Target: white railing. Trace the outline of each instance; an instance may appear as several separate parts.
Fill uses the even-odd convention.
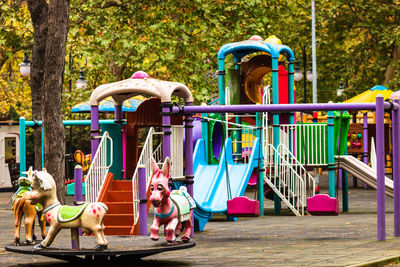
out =
[[[300,163],[309,166],[322,166],[328,164],[327,153],[327,124],[317,124],[314,123],[310,124],[288,124],[280,125],[280,137],[279,135],[280,144],[285,144],[293,154],[295,150],[296,152],[297,158]]]
[[[293,213],[297,216],[303,216],[306,204],[306,185],[303,179],[292,166],[271,144],[267,144],[264,148],[264,168],[266,170],[264,173],[264,180],[273,190]]]
[[[289,163],[291,167],[303,180],[305,184],[305,192],[303,195],[303,202],[304,206],[308,197],[310,197],[314,196],[315,192],[315,180],[312,176],[298,160],[288,148],[288,147],[282,144],[280,145],[279,145],[277,151],[278,149],[279,154],[285,159],[285,161]]]
[[[113,142],[107,131],[103,134],[97,150],[94,157],[86,178],[85,194],[86,202],[93,202],[97,201],[103,185],[105,179],[113,162]],[[110,148],[110,153],[108,153],[108,148]],[[111,161],[107,165],[107,160]],[[109,143],[106,143],[108,139]]]
[[[134,172],[132,179],[132,185],[133,207],[134,225],[136,225],[139,218],[139,198],[138,194],[139,190],[138,177],[138,167],[141,165],[145,166],[146,172],[146,191],[149,185],[152,172],[152,167],[153,145],[153,135],[162,135],[162,132],[156,132],[152,126],[148,133],[141,153]],[[162,155],[161,150],[162,144],[154,151]]]

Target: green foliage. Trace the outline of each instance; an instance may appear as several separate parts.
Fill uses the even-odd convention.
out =
[[[270,35],[274,34],[295,51],[296,58],[301,59],[301,46],[305,45],[309,62],[311,58],[311,11],[310,2],[295,0],[246,0],[226,1],[222,0],[166,1],[133,1],[125,0],[103,1],[84,1],[70,0],[70,28],[68,36],[67,50],[75,57],[73,66],[66,65],[63,101],[65,119],[70,118],[69,110],[74,104],[88,100],[92,90],[102,84],[128,78],[137,70],[145,71],[155,78],[182,82],[190,88],[194,96],[196,104],[209,101],[217,97],[217,86],[215,72],[217,68],[217,51],[225,43],[244,40],[256,34],[266,38]],[[322,0],[316,2],[317,60],[319,102],[335,101],[339,81],[344,81],[346,86],[345,97],[350,97],[383,82],[392,90],[397,90],[400,83],[399,59],[394,52],[400,44],[400,33],[398,23],[400,15],[400,1],[371,0],[351,1],[338,0],[334,1]],[[7,73],[9,62],[13,63],[13,72],[17,70],[16,64],[22,60],[22,51],[29,51],[30,33],[25,34],[26,42],[22,40],[22,33],[27,29],[31,29],[30,19],[25,4],[14,1],[2,1],[0,5],[0,64],[2,58],[6,59],[4,64],[0,65],[2,74]],[[79,66],[85,65],[85,57],[88,63],[85,69],[86,78],[89,82],[88,89],[77,91],[75,83],[79,76]],[[11,90],[18,87],[21,81],[16,75],[1,84]],[[298,100],[303,98],[303,87],[301,82],[296,84]],[[30,110],[29,99],[25,98],[22,106]],[[14,107],[18,114],[23,114],[21,108]],[[311,84],[307,82],[308,91],[311,95]],[[73,82],[69,93],[69,80]]]

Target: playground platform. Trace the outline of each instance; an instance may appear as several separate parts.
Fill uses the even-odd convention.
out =
[[[376,191],[372,189],[350,188],[349,193],[350,200],[349,205],[350,212],[342,213],[338,216],[313,216],[295,217],[288,210],[284,209],[279,216],[273,216],[273,202],[265,199],[266,216],[257,218],[241,218],[236,222],[227,222],[222,215],[206,225],[204,232],[195,233],[196,247],[180,251],[163,253],[144,258],[136,262],[140,266],[280,266],[383,266],[400,258],[400,238],[393,237],[393,205],[392,198],[386,196],[386,217],[387,241],[377,241],[376,224]],[[13,218],[9,203],[12,193],[2,192],[0,196],[0,266],[71,266],[66,262],[40,256],[24,255],[11,253],[4,250],[5,245],[12,243],[13,239]],[[70,242],[70,231],[61,231],[55,240],[54,246],[66,242]],[[322,176],[322,193],[327,191],[324,187],[324,182],[328,177]],[[254,197],[254,192],[248,190],[246,194],[250,197]],[[152,223],[152,211],[149,215],[149,225]],[[125,266],[133,266],[133,262],[129,262]]]

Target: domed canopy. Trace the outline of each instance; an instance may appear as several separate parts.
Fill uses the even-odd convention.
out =
[[[384,86],[380,85],[377,85],[366,91],[352,98],[345,101],[343,102],[346,103],[368,103],[375,102],[378,94],[382,94],[384,98],[385,99],[390,98],[393,92]]]
[[[110,96],[113,98],[116,106],[121,106],[125,100],[137,95],[150,96],[156,97],[161,99],[161,102],[170,102],[172,94],[183,98],[186,103],[193,102],[193,98],[189,89],[183,83],[166,81],[150,78],[142,75],[138,79],[134,74],[133,77],[125,80],[99,86],[92,92],[90,99],[90,106],[98,106],[100,101]]]
[[[265,52],[271,55],[272,58],[278,58],[282,52],[290,61],[294,60],[294,55],[291,49],[287,46],[268,42],[259,40],[246,40],[240,42],[230,43],[223,45],[220,49],[218,53],[218,59],[221,60],[225,59],[226,56],[231,53],[233,54],[235,58],[240,59],[245,56],[252,53],[259,52]]]

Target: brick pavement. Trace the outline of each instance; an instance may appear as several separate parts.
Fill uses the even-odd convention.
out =
[[[204,232],[194,234],[197,244],[195,248],[174,252],[163,253],[144,258],[136,262],[127,263],[126,267],[135,264],[142,266],[229,266],[347,266],[358,265],[400,256],[400,238],[393,238],[393,208],[392,199],[388,197],[386,203],[387,217],[386,215],[387,240],[377,242],[376,237],[376,190],[350,189],[350,213],[343,213],[339,216],[312,216],[296,217],[284,210],[280,216],[271,216],[273,203],[267,200],[265,202],[267,216],[256,218],[241,218],[236,222],[228,222],[224,220],[224,216],[215,216],[215,220],[207,224]],[[0,233],[2,237],[0,241],[0,266],[70,266],[68,263],[40,256],[19,255],[4,251],[4,246],[11,243],[13,239],[13,223],[12,212],[9,205],[10,193],[0,193]],[[69,242],[69,231],[65,230],[57,236],[54,246],[58,243]],[[254,192],[248,192],[249,196],[254,197]]]

